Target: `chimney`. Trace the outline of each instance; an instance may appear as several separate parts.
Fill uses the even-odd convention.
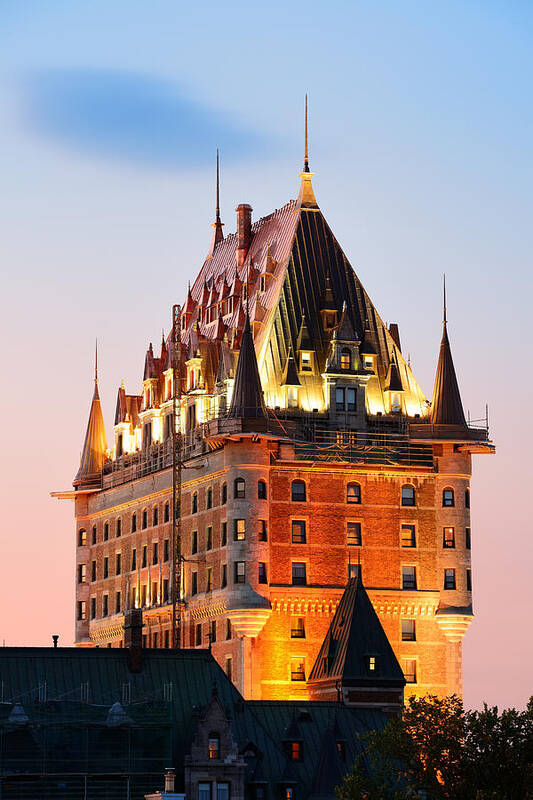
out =
[[[53,647],[56,648],[58,647],[58,643],[59,635],[55,634],[57,635],[52,635],[53,643]]]
[[[165,771],[164,778],[165,782],[164,787],[164,791],[172,794],[175,790],[175,768],[166,768]]]
[[[242,267],[250,245],[252,235],[251,230],[252,225],[251,221],[252,207],[247,204],[241,204],[236,208],[237,216],[237,234],[238,238],[237,255],[237,266]]]
[[[142,667],[142,630],[143,626],[142,615],[142,609],[135,608],[131,608],[126,610],[124,617],[124,646],[128,653],[130,671],[134,673],[140,672]]]

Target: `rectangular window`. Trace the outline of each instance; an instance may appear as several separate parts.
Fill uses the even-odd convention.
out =
[[[137,552],[136,548],[133,548],[131,556],[131,571],[135,571],[137,567]]]
[[[305,663],[303,658],[299,657],[292,657],[291,660],[291,681],[303,682],[306,680],[305,673]]]
[[[93,545],[96,544],[97,540],[97,529],[95,524],[92,528],[92,543]]]
[[[213,534],[212,527],[208,525],[206,535],[206,550],[211,550],[213,546]]]
[[[236,478],[234,485],[234,497],[237,499],[245,499],[245,480],[242,478]]]
[[[152,647],[155,649],[157,649],[159,645],[159,640],[158,633],[156,632],[153,633],[152,642]]]
[[[361,522],[347,522],[347,546],[362,546]]]
[[[304,371],[308,372],[312,371],[312,367],[311,354],[310,352],[302,352],[300,355],[301,364],[300,362],[300,368],[302,372]]]
[[[157,565],[159,561],[159,547],[158,542],[153,542],[152,564],[153,565]]]
[[[417,684],[417,664],[415,659],[406,659],[403,664],[404,677],[407,683],[412,684]]]
[[[118,518],[116,521],[116,538],[120,538],[121,536],[121,518]]]
[[[222,564],[221,573],[221,588],[225,588],[227,585],[227,564]]]
[[[134,513],[132,514],[131,523],[131,532],[136,532],[137,528],[137,517],[136,513]]]
[[[306,570],[306,563],[302,562],[292,562],[292,585],[307,585]]]
[[[210,637],[210,642],[211,644],[216,642],[217,641],[217,637],[216,620],[212,620],[210,623],[210,631],[209,629]]]
[[[347,485],[346,500],[348,504],[361,504],[361,488],[359,484],[355,483],[351,483]]]
[[[454,507],[454,493],[453,489],[443,489],[442,502],[443,507]]]
[[[143,530],[147,528],[148,526],[148,513],[146,509],[145,508],[142,512],[142,528]]]
[[[196,595],[198,592],[198,573],[196,572],[192,572],[191,575],[191,595]]]
[[[468,550],[472,549],[471,548],[471,530],[468,526],[465,530],[465,548]]]
[[[213,587],[213,572],[212,567],[207,567],[206,572],[206,592],[208,592],[212,591]]]
[[[104,578],[108,578],[109,574],[109,558],[106,556],[104,559],[103,576]]]
[[[170,542],[169,544],[169,539],[165,539],[163,545],[164,545],[163,550],[163,561],[168,563],[170,555],[169,550]]]
[[[192,531],[191,536],[191,554],[196,554],[198,551],[198,535],[197,531]]]
[[[359,580],[361,573],[361,565],[359,564],[351,564],[351,562],[348,566],[348,579],[358,578]]]
[[[103,537],[104,541],[108,541],[109,537],[109,524],[110,523],[106,522],[104,524],[104,533]]]
[[[402,589],[407,590],[416,590],[417,586],[416,571],[416,566],[402,566]]]
[[[121,591],[117,591],[115,595],[115,613],[120,613],[121,609]]]
[[[456,590],[456,584],[455,569],[449,568],[444,570],[444,590]]]
[[[407,485],[402,487],[401,492],[401,505],[410,507],[415,506],[415,489],[411,486]]]
[[[232,658],[231,656],[227,656],[225,660],[225,669],[226,675],[228,679],[232,680]]]
[[[91,619],[95,619],[96,617],[96,598],[92,596],[90,603],[90,609]]]
[[[401,637],[402,641],[416,641],[415,625],[415,621],[408,619],[401,619]]]
[[[153,509],[153,526],[157,526],[158,524],[158,508],[156,505]]]
[[[234,563],[234,584],[245,584],[245,561],[238,561]]]
[[[304,618],[299,617],[291,619],[291,638],[301,639],[305,638],[305,622]]]
[[[221,546],[226,546],[227,542],[227,522],[223,521],[221,525]]]
[[[143,608],[147,606],[147,585],[143,584],[141,588],[141,607],[144,607]]]
[[[159,582],[156,581],[152,582],[151,595],[151,604],[153,605],[157,605],[158,601],[158,583]]]
[[[85,546],[87,543],[87,537],[86,530],[84,529],[80,529],[78,533],[78,546]]]
[[[77,605],[78,613],[77,612],[77,617],[79,621],[85,621],[86,619],[86,601],[82,600],[80,600]]]
[[[115,563],[116,568],[115,573],[117,576],[121,574],[121,568],[122,564],[121,559],[121,553],[117,553],[116,556],[116,565]]]
[[[168,649],[170,645],[170,632],[167,628],[164,632],[164,648]]]
[[[103,596],[103,606],[102,615],[103,617],[107,617],[109,613],[109,597],[106,593]]]
[[[163,579],[163,603],[168,603],[169,599],[169,579]]]
[[[145,568],[147,565],[147,545],[144,545],[142,551],[142,568]]]
[[[229,791],[229,783],[225,782],[222,783],[217,781],[217,791],[216,800],[229,800],[230,796]]]
[[[453,527],[444,527],[443,530],[443,548],[455,548],[455,532]]]
[[[303,742],[299,741],[290,741],[288,748],[288,755],[290,760],[295,760],[300,761],[303,757]]]
[[[466,585],[467,591],[472,591],[472,590],[471,569],[467,569],[466,572]]]
[[[401,524],[401,547],[406,548],[412,548],[416,547],[416,540],[415,525],[409,524]]]
[[[240,541],[245,540],[246,534],[246,521],[243,519],[234,519],[234,541]]]
[[[347,412],[356,412],[356,388],[349,388],[346,390]]]
[[[259,541],[267,541],[267,525],[266,520],[258,520],[259,531],[258,532],[258,537]]]
[[[202,624],[200,623],[195,625],[195,645],[197,646],[201,646],[202,642]]]
[[[345,388],[336,388],[335,393],[336,411],[344,411],[345,405]]]
[[[226,640],[231,640],[232,638],[232,630],[231,621],[228,617],[226,620]]]
[[[170,517],[170,510],[169,503],[167,502],[164,507],[164,522],[168,524]]]
[[[258,562],[258,584],[267,584],[267,571],[265,562]]]
[[[292,543],[297,544],[306,544],[306,522],[303,520],[292,520]]]
[[[87,582],[86,581],[86,565],[84,564],[79,564],[78,567],[78,582],[79,584]]]
[[[137,588],[132,586],[131,591],[131,605],[132,609],[137,607]]]

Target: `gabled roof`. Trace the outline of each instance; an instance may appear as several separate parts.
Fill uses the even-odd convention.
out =
[[[229,416],[236,417],[256,418],[266,416],[266,412],[258,369],[254,343],[251,331],[249,317],[247,314],[242,337]]]
[[[310,674],[309,682],[327,679],[339,679],[352,685],[393,685],[404,686],[405,682],[402,670],[364,587],[361,579],[354,578],[349,580]],[[376,656],[377,672],[368,672],[368,659],[370,655]]]
[[[447,330],[447,323],[445,318],[443,325],[443,331],[435,380],[431,409],[431,423],[437,425],[445,424],[466,426],[466,422],[449,342]]]
[[[385,384],[385,389],[392,392],[401,392],[404,390],[397,364],[395,353],[393,352],[389,367]]]
[[[138,395],[127,395],[124,386],[118,388],[114,425],[126,422],[131,422],[135,428],[139,423],[139,414],[142,404],[142,397]]]
[[[341,761],[337,747],[335,734],[336,732],[332,726],[324,731],[318,761],[313,779],[312,790],[309,800],[328,800],[335,794],[335,788],[341,784],[346,767],[345,763]]]
[[[73,487],[85,487],[100,486],[102,470],[106,458],[107,442],[99,395],[97,379],[95,377],[94,390],[86,433],[80,462],[80,466],[73,482]]]
[[[301,386],[295,362],[292,354],[292,350],[290,347],[281,382],[281,386]]]

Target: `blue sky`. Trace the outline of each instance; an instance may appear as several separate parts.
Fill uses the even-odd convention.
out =
[[[27,453],[37,446],[34,486],[37,499],[25,522],[29,536],[6,546],[5,557],[22,564],[29,545],[46,560],[46,539],[35,533],[42,525],[61,553],[49,566],[71,598],[71,509],[48,500],[47,490],[67,487],[75,470],[89,399],[94,335],[101,341],[101,392],[110,432],[116,388],[123,377],[132,392],[139,388],[145,347],[169,324],[170,305],[182,299],[187,280],[195,277],[209,244],[213,214],[215,147],[222,148],[222,214],[226,232],[234,230],[234,206],[249,201],[257,218],[296,195],[302,160],[303,93],[310,95],[311,164],[316,194],[327,219],[383,317],[399,323],[405,350],[425,391],[430,395],[440,333],[442,273],[448,274],[450,334],[465,407],[479,417],[489,401],[498,457],[477,459],[473,487],[474,515],[479,535],[473,558],[478,616],[465,645],[467,700],[521,704],[527,692],[526,670],[532,671],[532,651],[515,634],[526,621],[531,552],[528,495],[530,471],[526,459],[532,378],[527,368],[531,289],[532,147],[532,4],[527,2],[299,2],[270,4],[116,0],[3,0],[0,6],[0,262],[2,266],[2,330],[10,373],[20,375],[16,390],[2,393],[4,419],[35,420],[32,392],[39,395],[39,438],[25,421],[7,428],[5,446],[14,456],[7,473],[12,508],[7,530],[19,525],[13,498],[27,486]],[[72,635],[70,607],[57,596],[50,609],[66,639]],[[515,597],[512,628],[497,598],[512,585]],[[504,639],[496,656],[490,644],[495,625]],[[34,635],[46,638],[49,624],[44,612]],[[29,582],[37,595],[42,580],[30,567]],[[0,636],[17,637],[0,615]],[[504,534],[510,546],[500,552]]]

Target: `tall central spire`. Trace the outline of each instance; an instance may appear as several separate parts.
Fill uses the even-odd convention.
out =
[[[300,173],[301,183],[299,195],[297,201],[297,208],[306,209],[318,209],[318,205],[315,197],[311,179],[313,175],[309,168],[308,128],[308,97],[306,93],[305,97],[304,150],[304,164],[303,171]]]
[[[454,366],[447,330],[446,282],[444,276],[443,291],[443,329],[431,407],[430,421],[434,424],[450,424],[465,427],[466,423],[457,379]]]
[[[216,205],[215,222],[211,224],[214,230],[208,257],[212,256],[218,243],[224,239],[222,228],[224,227],[220,217],[220,181],[219,158],[219,150],[217,147],[216,178]]]
[[[106,456],[107,444],[105,430],[98,389],[98,354],[96,342],[95,351],[94,384],[94,390],[83,448],[80,461],[80,466],[72,485],[77,488],[87,488],[97,487],[101,485],[102,470]]]

